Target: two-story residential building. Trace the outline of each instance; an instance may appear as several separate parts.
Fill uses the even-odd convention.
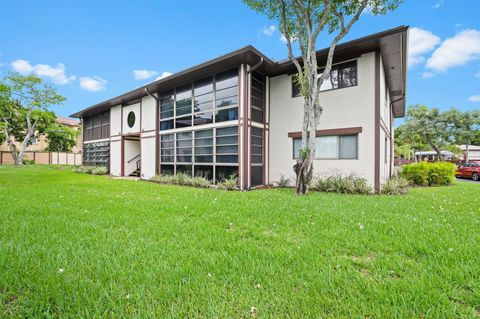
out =
[[[278,181],[282,175],[294,178],[293,167],[299,152],[303,112],[303,100],[293,79],[296,72],[294,65],[289,60],[274,62],[250,45],[238,50],[151,83],[78,112],[72,115],[83,119],[84,131],[84,164],[108,166],[112,175],[127,176],[138,170],[140,178],[148,179],[157,174],[173,174],[180,172],[207,177],[214,182],[236,173],[242,190]],[[365,178],[377,189],[393,172],[393,119],[405,115],[408,28],[403,26],[337,45],[330,77],[321,87],[320,100],[324,109],[317,135],[317,147],[314,168],[316,174],[354,174]],[[328,49],[317,51],[319,64],[325,63]]]

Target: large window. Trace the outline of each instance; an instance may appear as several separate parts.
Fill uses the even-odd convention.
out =
[[[159,100],[160,108],[160,130],[166,130],[174,128],[174,90],[163,92],[160,96]]]
[[[263,156],[264,146],[264,129],[256,127],[252,127],[251,130],[251,185],[254,186],[263,185],[263,170],[264,160]]]
[[[95,140],[106,139],[110,137],[110,111],[99,113],[93,116],[84,118],[84,126],[83,124],[84,131],[83,133],[84,141],[90,141]]]
[[[333,65],[330,72],[330,76],[323,82],[320,88],[320,91],[323,91],[348,87],[355,86],[357,85],[357,60],[339,64]],[[300,96],[300,86],[296,81],[294,76],[292,76],[292,97]],[[318,77],[322,74],[324,69],[320,69]]]
[[[264,117],[265,95],[265,77],[261,74],[254,71],[251,76],[251,115],[252,121],[260,123],[264,123]]]
[[[160,145],[161,174],[173,174],[176,172],[181,172],[196,176],[202,176],[214,182],[214,175],[217,181],[227,177],[234,173],[238,173],[238,126],[216,128],[166,134],[161,134]]]
[[[160,130],[163,131],[177,128],[188,127],[206,124],[237,120],[238,118],[238,69],[236,68],[227,71],[221,72],[209,77],[178,87],[173,90],[167,91],[160,94]]]
[[[358,135],[342,135],[340,136],[322,136],[316,137],[316,146],[315,159],[358,159]],[[294,138],[293,141],[293,158],[296,159],[300,158],[301,140],[300,138]]]

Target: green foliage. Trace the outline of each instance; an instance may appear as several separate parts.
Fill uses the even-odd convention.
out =
[[[26,165],[31,165],[35,164],[35,161],[33,160],[23,159],[23,164]]]
[[[301,159],[304,160],[309,156],[310,152],[310,150],[306,147],[302,147],[299,152],[301,154],[299,154]]]
[[[453,163],[445,162],[437,162],[433,163],[427,162],[420,162],[406,165],[402,167],[401,177],[405,178],[407,180],[411,183],[418,186],[442,186],[451,184],[453,182],[455,175],[456,167]]]
[[[408,193],[409,191],[410,186],[410,182],[406,179],[401,177],[395,177],[390,179],[387,182],[381,186],[381,192],[382,194],[391,195],[404,195]]]
[[[8,140],[12,151],[12,156],[16,159],[18,154],[24,151],[33,138],[45,133],[48,127],[54,123],[56,117],[54,113],[48,110],[51,105],[60,104],[66,99],[57,93],[55,89],[49,85],[44,83],[37,75],[21,75],[17,73],[8,73],[0,82],[0,128],[2,132],[0,136],[0,141]],[[13,141],[19,142],[21,146],[18,150]]]
[[[415,106],[410,106],[407,112],[405,123],[403,127],[402,138],[406,139],[412,143],[419,144],[425,144],[429,146],[438,153],[441,149],[443,147],[452,143],[452,136],[448,129],[449,127],[448,121],[444,114],[437,108],[430,109],[424,105],[417,105]]]
[[[158,183],[165,184],[179,185],[184,186],[188,186],[200,188],[209,188],[211,185],[210,181],[205,178],[201,177],[192,177],[188,174],[179,172],[175,175],[161,175],[151,178],[151,181]]]
[[[282,174],[278,182],[276,182],[277,186],[281,188],[285,188],[290,186],[291,180],[283,175]]]
[[[457,155],[461,153],[455,146],[457,144],[471,144],[475,142],[480,130],[480,111],[470,111],[462,112],[455,108],[442,112],[436,108],[429,109],[427,106],[422,105],[410,106],[407,115],[405,124],[395,130],[396,154],[401,154],[405,149],[400,149],[401,146],[407,145],[416,151],[423,150],[427,150],[426,146],[438,152],[441,150],[448,150],[452,151]]]
[[[238,189],[238,179],[234,173],[227,178],[221,181],[218,185],[220,189],[229,190],[234,190]]]
[[[47,149],[48,151],[63,152],[70,152],[72,148],[76,145],[78,136],[80,132],[80,130],[73,129],[66,126],[56,123],[47,128],[46,132],[49,145]]]
[[[444,117],[448,124],[448,129],[450,134],[454,139],[456,144],[471,144],[477,137],[480,130],[480,111],[477,110],[462,112],[454,108],[452,108],[444,113]]]
[[[368,183],[366,179],[349,175],[336,175],[323,178],[318,178],[314,181],[313,190],[324,192],[342,193],[353,194],[360,194],[367,195],[373,193],[373,189]]]
[[[95,175],[107,175],[109,172],[107,168],[102,166],[79,166],[73,169],[73,171],[77,173],[81,173]]]

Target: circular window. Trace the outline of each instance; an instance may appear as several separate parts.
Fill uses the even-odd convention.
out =
[[[132,128],[134,126],[135,122],[135,114],[132,110],[131,113],[130,111],[127,117],[127,123],[130,128]]]

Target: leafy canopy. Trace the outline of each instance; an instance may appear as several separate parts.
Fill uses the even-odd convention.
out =
[[[45,83],[36,75],[21,75],[17,73],[8,73],[0,82],[0,141],[9,140],[15,154],[18,148],[13,144],[13,139],[22,145],[20,151],[24,151],[26,146],[30,144],[33,138],[45,133],[47,129],[55,120],[55,114],[48,109],[52,105],[62,103],[65,99],[63,96],[59,95],[53,87]]]
[[[49,127],[46,131],[48,143],[49,145],[47,149],[48,151],[63,152],[70,152],[72,148],[76,145],[78,136],[80,131],[55,123]]]

